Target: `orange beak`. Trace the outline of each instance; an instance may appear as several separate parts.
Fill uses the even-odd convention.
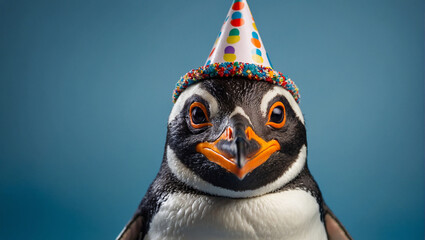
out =
[[[247,127],[243,134],[234,134],[240,136],[234,136],[232,128],[228,127],[220,137],[215,142],[204,142],[200,143],[196,146],[196,150],[204,155],[208,160],[217,164],[223,168],[237,176],[241,180],[248,174],[268,160],[268,159],[272,154],[280,149],[280,144],[274,139],[267,142],[256,134],[251,127]]]

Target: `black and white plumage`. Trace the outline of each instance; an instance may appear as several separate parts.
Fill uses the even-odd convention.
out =
[[[166,146],[163,160],[159,173],[151,185],[132,219],[123,230],[117,239],[121,240],[146,239],[316,239],[351,239],[348,233],[324,203],[319,188],[308,169],[306,160],[307,150],[306,132],[303,115],[298,105],[289,92],[279,86],[240,78],[234,79],[216,79],[206,80],[191,86],[182,93],[172,110],[169,118]]]

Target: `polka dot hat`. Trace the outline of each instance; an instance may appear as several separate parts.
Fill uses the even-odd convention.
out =
[[[283,74],[272,69],[272,65],[263,44],[254,20],[246,0],[234,0],[216,40],[204,66],[190,71],[182,77],[177,83],[173,95],[173,102],[176,102],[181,92],[189,86],[200,81],[217,77],[226,77],[230,78],[235,77],[243,77],[249,79],[261,81],[266,81],[281,86],[290,92],[298,103],[299,101],[299,94],[298,89],[292,80],[283,75]]]

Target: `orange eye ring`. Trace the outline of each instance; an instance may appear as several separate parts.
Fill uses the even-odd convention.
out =
[[[268,122],[265,124],[275,128],[282,128],[284,125],[286,121],[286,110],[284,104],[282,102],[278,101],[279,102],[274,103],[271,107],[268,114]],[[270,118],[273,111],[276,107],[282,107],[283,111],[283,118],[282,122],[279,123],[273,122],[270,121]]]
[[[190,120],[191,126],[197,129],[202,128],[208,126],[212,126],[212,122],[211,124],[208,116],[206,107],[201,103],[199,102],[195,102],[191,104],[189,111]],[[203,123],[197,124],[193,122],[192,113],[193,108],[194,108],[196,107],[200,108],[203,112],[205,116],[207,122]]]

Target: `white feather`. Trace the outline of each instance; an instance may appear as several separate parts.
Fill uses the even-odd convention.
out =
[[[194,95],[198,95],[202,98],[207,102],[208,102],[210,114],[211,119],[218,111],[218,105],[217,101],[210,93],[205,90],[201,88],[201,84],[200,83],[189,86],[186,90],[181,93],[181,94],[174,105],[170,114],[169,117],[168,123],[171,123],[182,110],[187,99]]]
[[[236,115],[237,114],[239,114],[245,117],[251,125],[253,125],[249,117],[245,112],[242,107],[238,106],[236,106],[232,113],[229,115],[229,119]]]
[[[243,199],[235,199],[192,194],[175,193],[169,196],[162,205],[152,220],[149,231],[145,239],[151,240],[162,239],[278,239],[294,240],[307,239],[327,239],[324,226],[320,219],[319,207],[314,197],[304,190],[289,190],[281,192],[264,195],[260,197]]]
[[[283,88],[279,86],[275,86],[275,87],[267,92],[263,97],[261,101],[261,112],[264,118],[265,116],[266,118],[268,111],[268,106],[271,100],[277,96],[280,95],[284,96],[288,101],[291,107],[294,111],[296,115],[303,124],[304,124],[304,119],[303,115],[299,106],[293,97],[288,91]]]

